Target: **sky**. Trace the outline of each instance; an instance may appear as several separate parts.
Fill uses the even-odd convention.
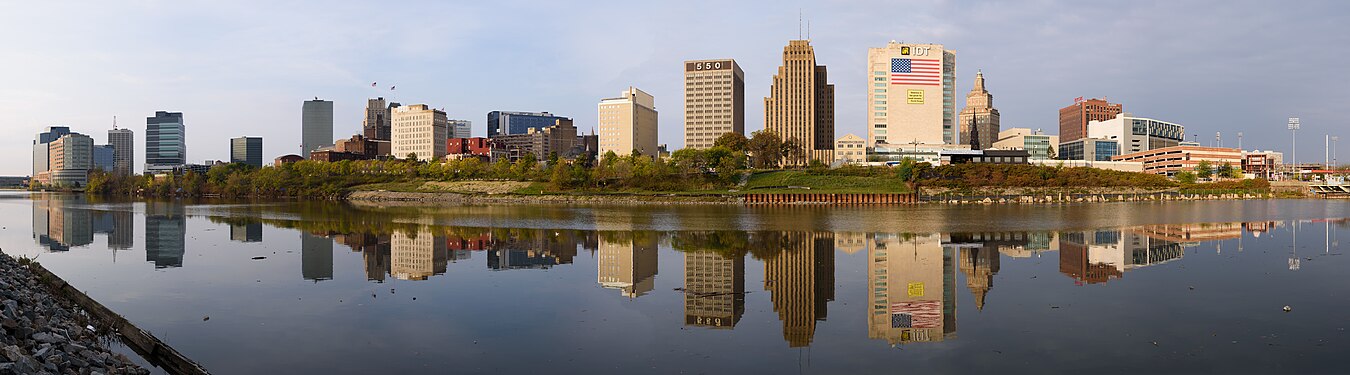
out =
[[[1000,2],[940,1],[512,1],[129,1],[0,1],[0,127],[8,136],[0,140],[0,175],[29,175],[32,138],[46,126],[65,125],[105,143],[115,115],[118,126],[136,131],[136,170],[143,162],[145,119],[158,111],[184,112],[189,162],[229,159],[229,137],[262,136],[266,159],[299,151],[302,102],[317,97],[335,102],[335,139],[359,133],[366,98],[381,96],[406,104],[423,103],[445,110],[451,118],[472,120],[474,136],[485,136],[487,111],[545,111],[573,118],[582,133],[595,128],[598,101],[634,86],[655,96],[661,142],[679,149],[683,144],[682,61],[733,57],[746,73],[746,133],[763,128],[763,101],[786,44],[808,28],[818,63],[826,65],[836,89],[836,138],[851,133],[866,137],[866,50],[892,41],[941,44],[956,52],[958,111],[978,69],[983,71],[1004,129],[1019,127],[1058,132],[1058,110],[1080,96],[1109,99],[1133,114],[1181,124],[1203,144],[1213,145],[1215,132],[1221,132],[1223,146],[1236,146],[1239,131],[1246,149],[1288,151],[1292,146],[1286,118],[1301,117],[1298,160],[1322,161],[1324,135],[1350,136],[1350,118],[1344,115],[1350,97],[1350,1],[1138,1],[1116,2],[1050,1]]]

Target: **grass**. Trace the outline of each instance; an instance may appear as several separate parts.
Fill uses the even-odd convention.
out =
[[[750,177],[745,187],[740,193],[749,194],[774,193],[796,194],[823,193],[848,194],[853,193],[867,194],[876,193],[911,193],[910,189],[898,178],[890,176],[860,176],[842,175],[788,170],[790,171],[773,171],[757,173]],[[810,189],[789,187],[805,187]]]

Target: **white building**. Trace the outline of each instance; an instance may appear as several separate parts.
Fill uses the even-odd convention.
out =
[[[834,151],[835,161],[839,164],[859,164],[867,161],[866,148],[866,140],[854,134],[848,134],[835,140],[835,153]]]
[[[618,97],[602,99],[598,104],[599,140],[598,151],[601,156],[611,151],[620,156],[628,155],[635,151],[653,157],[658,156],[658,113],[654,106],[653,96],[634,87],[630,87]]]
[[[425,104],[415,104],[393,108],[391,116],[391,152],[394,157],[403,158],[410,154],[416,154],[417,160],[428,161],[438,160],[446,155],[446,142],[448,138],[447,117],[445,112],[437,109],[433,109]]]
[[[1118,143],[1119,154],[1126,154],[1179,145],[1184,139],[1184,127],[1180,125],[1148,118],[1135,117],[1128,113],[1121,113],[1112,119],[1103,121],[1091,121],[1088,125],[1088,138],[1108,139]]]

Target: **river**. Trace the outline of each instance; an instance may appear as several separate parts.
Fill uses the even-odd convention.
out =
[[[1063,205],[873,206],[831,207],[471,205],[452,207],[303,202],[99,201],[72,195],[0,194],[0,249],[13,256],[28,256],[217,374],[286,373],[825,373],[1189,373],[1193,372],[1320,373],[1346,371],[1345,349],[1350,342],[1350,262],[1339,242],[1350,225],[1350,201],[1268,200],[1106,203]]]

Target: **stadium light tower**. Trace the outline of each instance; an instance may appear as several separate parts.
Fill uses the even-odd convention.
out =
[[[1292,117],[1288,119],[1288,128],[1291,132],[1291,163],[1289,163],[1295,167],[1295,172],[1297,169],[1297,159],[1296,136],[1296,132],[1300,127],[1300,119],[1296,117]]]

